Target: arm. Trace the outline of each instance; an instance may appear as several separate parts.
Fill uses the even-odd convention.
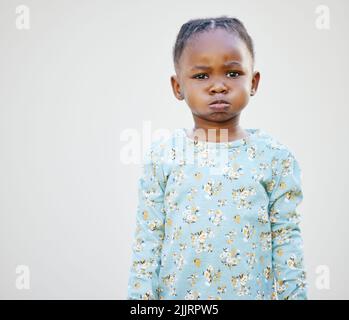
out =
[[[160,163],[156,161],[154,154],[154,150],[150,149],[147,153],[143,166],[142,175],[138,182],[138,203],[136,215],[136,227],[134,235],[134,240],[132,248],[132,260],[128,285],[128,291],[127,300],[153,300],[158,299],[157,286],[158,288],[158,276],[160,265],[162,244],[164,237],[164,221],[165,217],[163,205],[165,182],[163,178],[162,169]]]
[[[277,178],[270,199],[269,204],[272,238],[272,263],[275,281],[274,286],[279,300],[307,299],[307,294],[306,273],[304,265],[303,250],[303,243],[299,226],[300,220],[300,214],[295,210],[304,197],[301,188],[301,170],[297,161],[291,152],[287,151],[280,159],[276,174]]]

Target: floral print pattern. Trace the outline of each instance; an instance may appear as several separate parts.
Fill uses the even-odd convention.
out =
[[[300,228],[300,215],[296,209],[303,198],[300,167],[292,152],[285,146],[261,129],[246,129],[248,136],[238,140],[217,143],[190,139],[185,128],[175,129],[170,138],[155,140],[147,151],[138,185],[138,203],[127,299],[208,299],[255,299],[259,300],[280,299],[307,299],[307,285],[303,254],[303,244]]]

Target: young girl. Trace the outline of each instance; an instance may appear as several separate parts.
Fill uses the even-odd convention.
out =
[[[193,130],[182,128],[174,130],[170,137],[153,141],[145,159],[142,176],[139,181],[139,201],[137,211],[137,221],[128,289],[128,299],[307,299],[307,286],[303,255],[303,244],[299,225],[300,217],[295,208],[303,199],[300,167],[292,152],[285,146],[261,129],[242,129],[239,124],[240,113],[257,90],[260,74],[254,70],[254,54],[253,43],[242,22],[237,18],[222,17],[190,20],[181,27],[173,51],[176,75],[171,77],[172,88],[177,99],[185,101],[191,110],[195,125]]]

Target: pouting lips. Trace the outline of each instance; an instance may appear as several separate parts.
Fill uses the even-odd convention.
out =
[[[227,109],[230,105],[227,101],[221,100],[217,100],[215,101],[209,105],[210,109],[216,110],[219,111],[223,111]]]
[[[228,102],[224,100],[216,100],[210,103],[210,105],[227,104],[229,105],[229,102]]]

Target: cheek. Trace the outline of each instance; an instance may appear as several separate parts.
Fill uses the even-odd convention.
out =
[[[202,98],[205,94],[207,90],[204,84],[196,83],[191,83],[186,86],[186,93],[187,99],[193,101],[197,100],[201,100]]]
[[[240,95],[245,96],[249,96],[250,92],[250,87],[247,81],[242,81],[237,83],[231,87],[233,92],[235,92],[234,91]]]
[[[192,81],[186,86],[189,94],[195,94],[196,92],[200,92],[205,90],[205,84],[198,82]]]

